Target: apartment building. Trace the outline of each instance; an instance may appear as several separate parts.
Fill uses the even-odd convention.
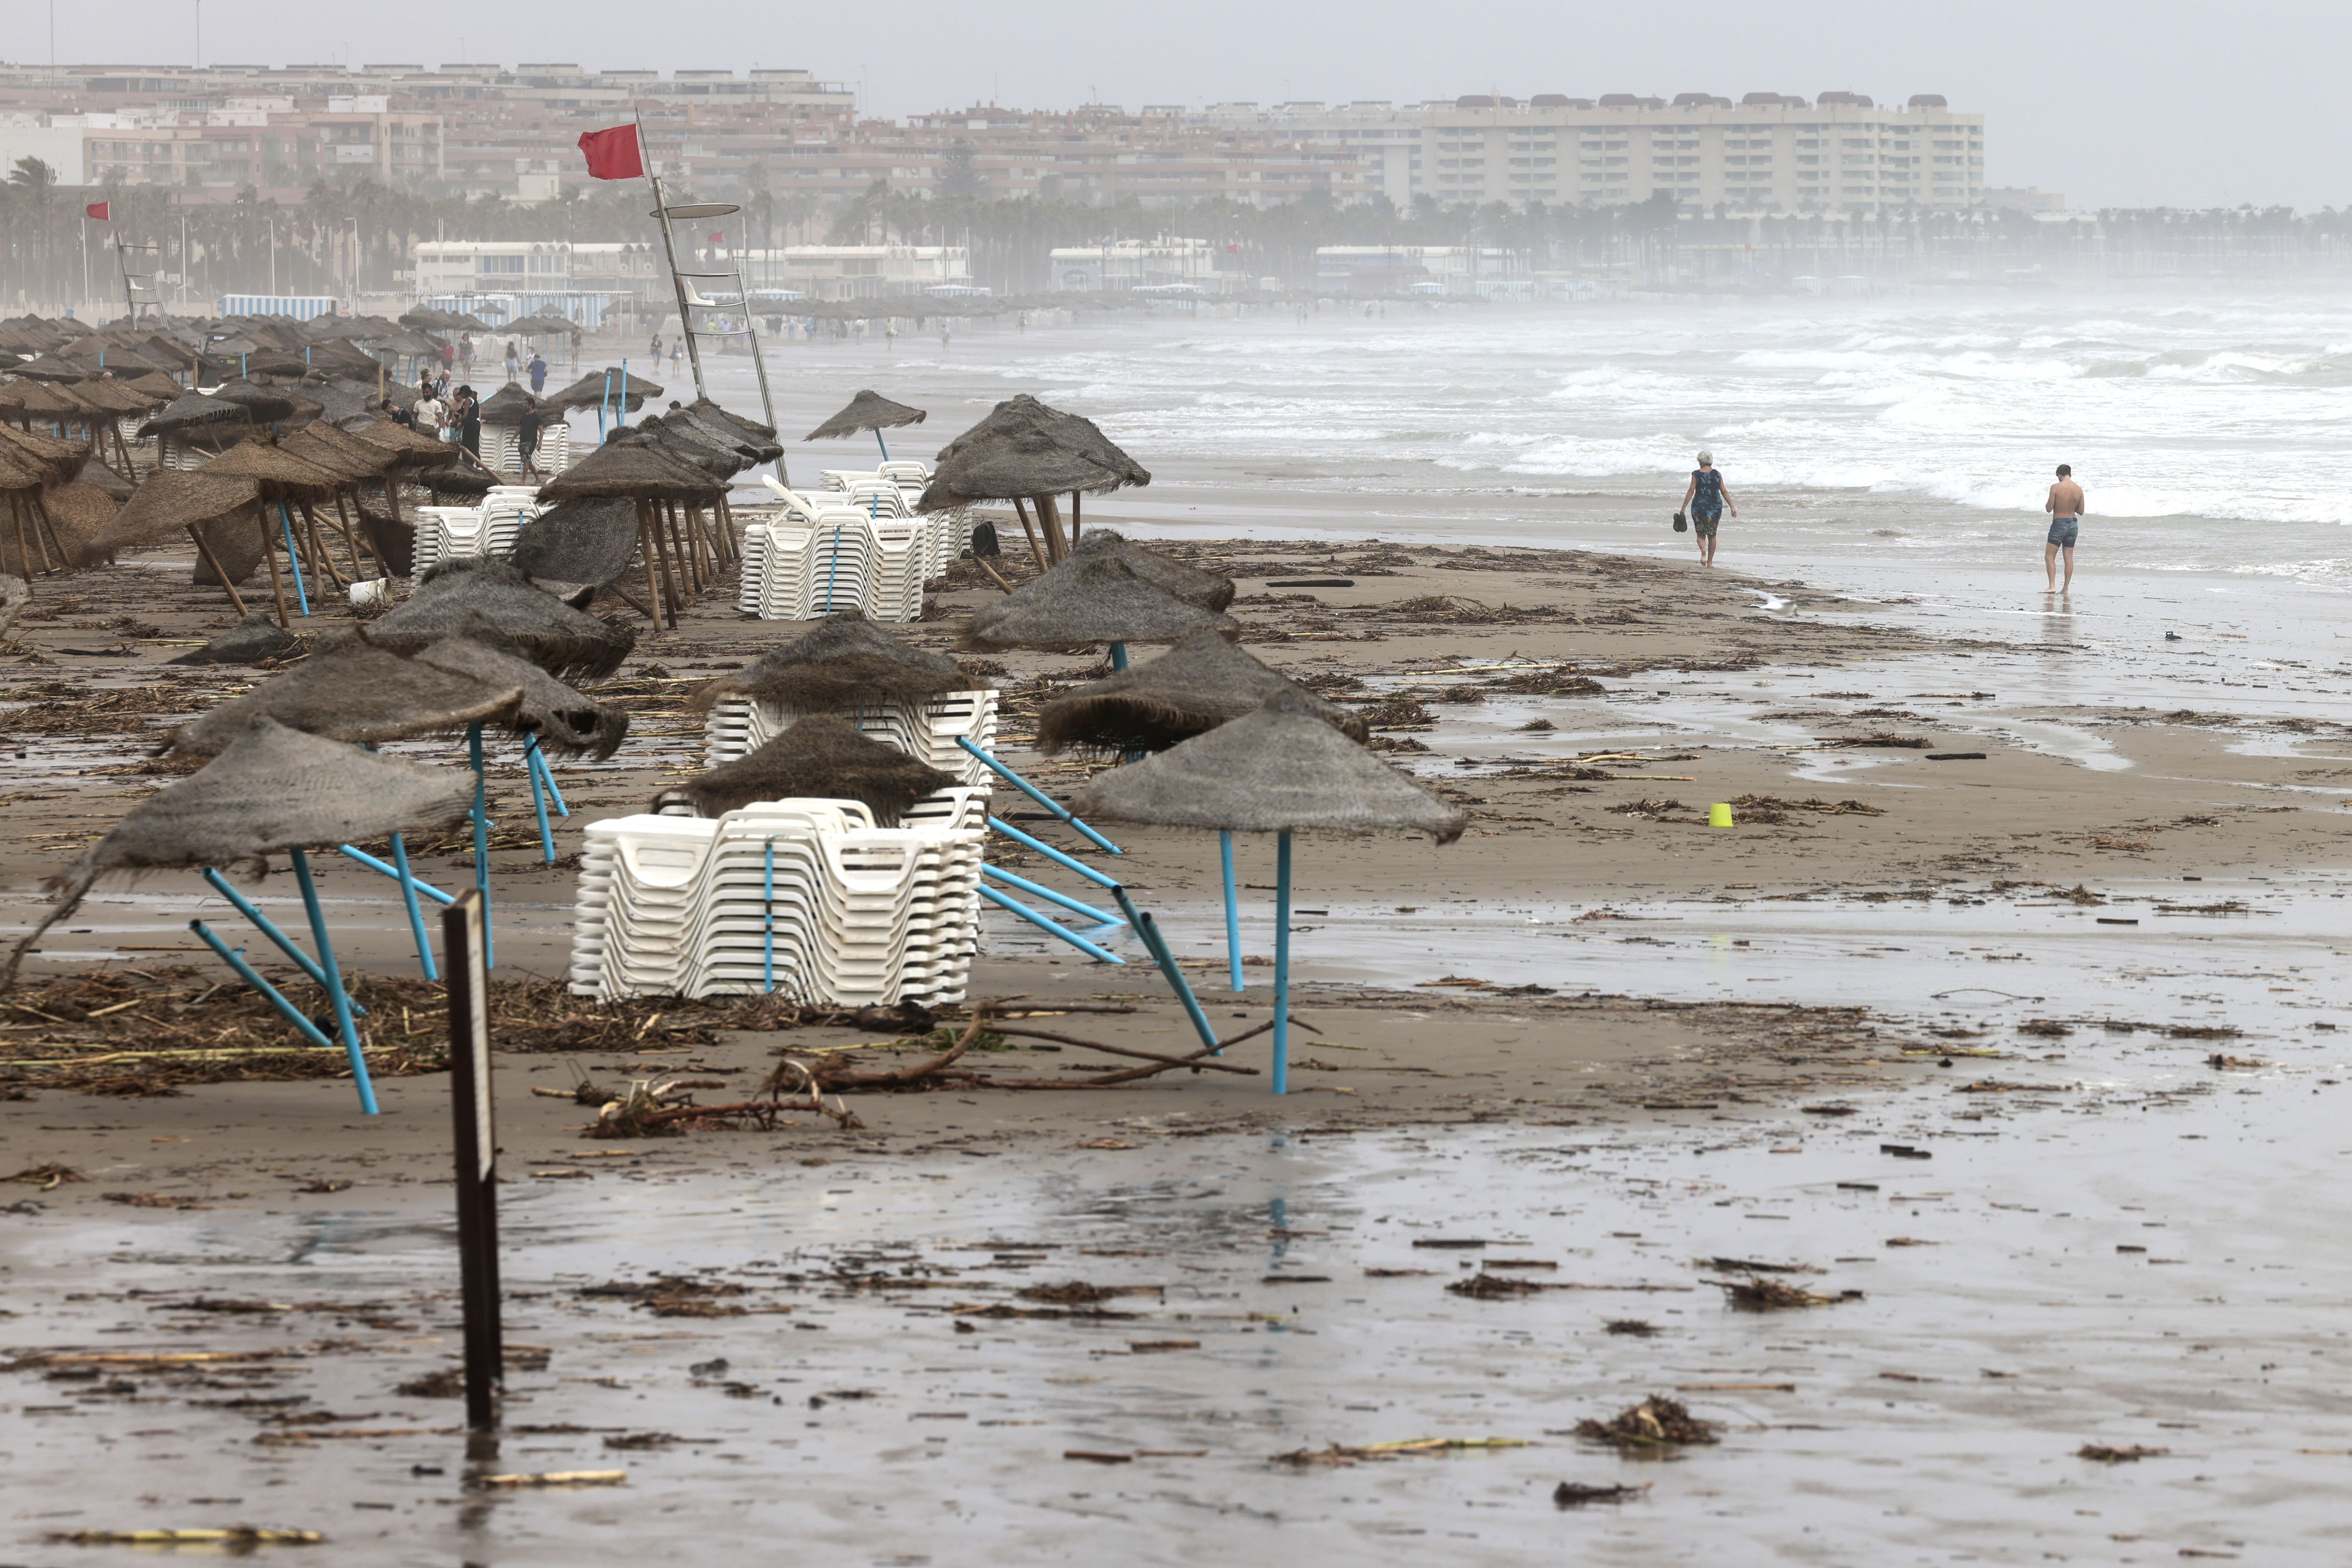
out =
[[[1826,92],[1811,102],[1790,95],[1756,91],[1740,100],[1690,92],[1672,100],[1622,93],[1590,100],[1542,93],[1524,100],[1474,94],[1447,104],[1218,104],[1200,112],[1202,123],[1286,135],[1309,145],[1351,148],[1378,169],[1377,190],[1402,207],[1425,195],[1442,203],[1568,205],[1641,203],[1664,191],[1682,205],[1752,214],[1868,214],[1915,208],[1964,208],[1984,200],[1984,116],[1952,111],[1940,95],[1918,94],[1899,109],[1849,92]]]
[[[304,103],[289,98],[233,99],[221,106],[200,110],[162,107],[48,116],[52,128],[82,130],[86,182],[181,186],[299,187],[319,178],[366,174],[388,183],[438,179],[443,172],[443,122],[440,114],[394,108],[383,95],[345,95]]]

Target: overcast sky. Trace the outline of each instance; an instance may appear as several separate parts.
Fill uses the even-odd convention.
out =
[[[2344,126],[2352,6],[2277,0],[1954,0],[1939,5],[1839,0],[1569,6],[1553,0],[1492,0],[1463,5],[1395,0],[1191,0],[1158,7],[1090,0],[1028,0],[1018,7],[937,0],[851,6],[708,0],[677,9],[629,0],[495,6],[320,4],[313,0],[68,0],[55,6],[58,59],[192,60],[198,3],[207,61],[567,61],[595,68],[801,67],[858,89],[866,111],[888,117],[979,101],[1060,110],[1094,99],[1114,103],[1445,99],[1469,92],[1641,93],[1855,90],[1896,104],[1921,91],[1988,114],[1988,183],[2060,189],[2075,206],[2283,203],[2308,209],[2352,203]],[[5,0],[11,53],[41,61],[50,0]]]

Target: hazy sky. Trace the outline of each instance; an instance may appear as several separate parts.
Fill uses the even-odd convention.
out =
[[[2341,4],[2179,0],[1952,0],[1937,5],[1837,0],[1571,6],[1551,0],[1488,0],[1487,4],[1213,0],[1150,6],[1090,0],[1030,0],[1019,6],[928,0],[853,6],[702,0],[677,10],[630,0],[514,5],[320,5],[313,0],[68,0],[55,8],[58,59],[192,60],[198,3],[210,62],[565,60],[597,68],[800,67],[860,89],[866,111],[889,116],[992,100],[1013,107],[1067,108],[1093,98],[1121,104],[1371,99],[1415,100],[1490,90],[1569,94],[1856,90],[1887,102],[1930,91],[1988,115],[1988,182],[2063,190],[2074,205],[2289,204],[2307,209],[2352,202],[2344,125],[2352,8]],[[7,48],[20,59],[44,59],[49,0],[5,0]]]

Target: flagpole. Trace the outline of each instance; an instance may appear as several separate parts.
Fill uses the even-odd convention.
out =
[[[648,155],[641,111],[632,107],[637,129],[640,158],[656,201],[656,216],[663,241],[686,346],[698,400],[707,397],[697,337],[692,328],[684,280],[679,274],[667,199],[658,176],[653,173],[655,163]]]
[[[86,205],[80,224],[80,247],[84,281],[82,302],[86,308],[90,300],[90,283],[89,257],[88,247],[88,213]]]

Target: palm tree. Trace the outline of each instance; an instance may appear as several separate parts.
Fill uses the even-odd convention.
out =
[[[27,157],[16,160],[6,182],[31,205],[40,241],[42,298],[46,301],[54,296],[54,275],[52,264],[50,225],[51,195],[58,183],[55,169],[38,157]]]

